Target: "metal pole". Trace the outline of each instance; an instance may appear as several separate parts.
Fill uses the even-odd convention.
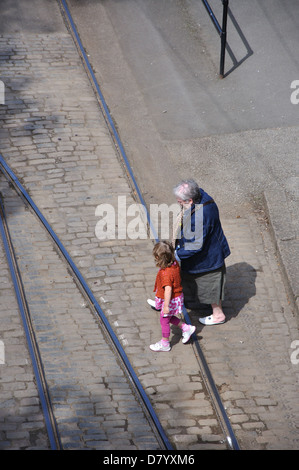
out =
[[[229,0],[222,0],[223,6],[222,28],[222,30],[220,35],[221,39],[221,46],[220,67],[220,78],[224,78],[224,72],[225,54],[227,35],[227,22],[228,8]]]

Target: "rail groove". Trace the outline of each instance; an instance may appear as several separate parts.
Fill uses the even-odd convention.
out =
[[[154,239],[158,240],[157,232],[151,221],[150,215],[136,180],[125,151],[111,116],[106,102],[92,68],[76,27],[66,0],[58,0],[66,22],[78,50],[80,54],[87,73],[95,90],[102,108],[102,110],[112,136],[114,142],[122,157],[134,187],[141,203],[144,207],[150,229],[154,235]],[[239,444],[235,435],[215,384],[206,359],[195,335],[193,333],[193,338],[197,354],[197,358],[202,376],[211,399],[216,413],[225,436],[228,448],[232,450],[240,450]],[[187,323],[190,323],[189,317],[185,308],[184,315]]]
[[[162,447],[167,450],[173,450],[172,446],[136,374],[125,352],[98,302],[75,263],[46,219],[33,201],[12,170],[7,164],[1,154],[0,157],[0,168],[2,172],[20,196],[24,202],[37,217],[49,235],[66,262],[81,290],[98,316],[100,320],[127,372],[129,379],[134,386],[142,404],[145,412],[150,418],[159,439]],[[42,371],[42,364],[38,350],[37,342],[31,339],[34,335],[27,306],[24,292],[21,286],[21,280],[16,263],[12,256],[13,248],[10,241],[10,249],[7,253],[12,274],[14,281],[18,278],[18,283],[15,284],[18,300],[22,298],[23,301],[19,303],[22,312],[26,310],[24,316],[25,328],[32,331],[31,337],[28,336],[30,349],[35,350],[36,354],[33,358],[36,375],[39,377],[39,382],[45,381]],[[46,395],[46,386],[40,388],[42,404],[48,402],[49,410],[51,407],[49,399]],[[7,235],[1,225],[1,233],[5,240]],[[1,219],[5,219],[2,204],[1,206]],[[53,432],[50,429],[51,440],[54,446]],[[35,365],[39,361],[39,368]]]
[[[0,196],[0,229],[13,283],[19,307],[28,346],[31,358],[35,376],[44,416],[50,444],[52,450],[62,450],[56,420],[54,415],[43,365],[37,341],[32,323],[24,289],[13,246],[8,227],[5,215],[4,207],[1,194]]]
[[[161,446],[168,450],[172,450],[172,447],[147,396],[144,391],[140,382],[119,341],[94,295],[67,251],[45,218],[33,201],[12,170],[0,154],[0,169],[6,178],[12,185],[24,202],[34,213],[42,224],[69,267],[72,274],[81,290],[100,319],[127,371],[128,376],[136,388],[145,411],[149,414],[156,429]],[[15,257],[5,218],[4,207],[0,199],[1,232],[20,308],[39,389],[42,405],[45,414],[49,438],[53,449],[60,449],[61,445],[54,416],[52,411],[41,359],[31,322],[22,282]],[[70,12],[66,0],[58,0],[66,22],[71,33],[93,87],[95,90],[113,141],[124,163],[132,185],[141,203],[145,209],[149,226],[156,240],[158,239],[147,208],[122,144],[95,76],[86,54]],[[195,335],[193,335],[195,353],[199,366],[200,372],[209,395],[229,449],[239,450],[239,446],[235,436],[203,352]],[[190,323],[187,311],[184,309],[185,320]]]

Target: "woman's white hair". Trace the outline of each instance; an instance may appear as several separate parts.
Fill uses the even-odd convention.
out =
[[[182,180],[178,185],[174,187],[173,191],[175,196],[180,199],[184,201],[188,201],[188,200],[192,199],[194,203],[199,203],[201,198],[201,196],[200,189],[198,185],[194,180],[190,179],[186,180]]]

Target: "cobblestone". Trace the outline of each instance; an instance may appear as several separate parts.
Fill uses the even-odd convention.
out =
[[[96,208],[101,202],[116,203],[118,195],[126,195],[128,205],[135,200],[72,40],[66,32],[53,35],[7,34],[0,38],[6,49],[1,77],[7,88],[6,105],[0,107],[0,119],[5,139],[1,140],[0,151],[25,185],[38,206],[45,214],[94,291],[122,342],[176,448],[194,450],[225,448],[222,434],[215,419],[212,407],[203,397],[203,384],[191,345],[175,343],[171,353],[162,357],[153,355],[147,346],[160,334],[159,319],[144,303],[152,293],[155,270],[151,254],[152,242],[148,240],[116,240],[100,242],[95,236]],[[298,448],[298,408],[296,390],[299,367],[291,364],[289,354],[291,341],[298,338],[298,326],[290,308],[267,230],[248,215],[247,219],[225,220],[224,225],[232,250],[228,263],[228,295],[225,305],[228,321],[218,329],[200,329],[197,312],[189,312],[238,438],[243,449]],[[140,414],[123,378],[118,376],[114,359],[110,360],[104,343],[94,334],[95,320],[82,305],[84,301],[68,280],[64,268],[57,269],[57,260],[42,233],[36,226],[1,177],[0,184],[26,282],[36,329],[41,340],[55,411],[65,448],[128,449],[155,447],[155,439],[138,433],[146,433],[147,426]],[[1,406],[0,435],[2,448],[49,448],[28,353],[7,267],[2,272],[0,313],[3,327],[0,338],[5,342],[6,361],[0,383],[5,399]],[[43,248],[43,257],[33,254],[39,265],[37,270],[30,262],[34,239],[34,248]],[[122,436],[128,416],[135,425],[128,425],[129,438]],[[1,244],[1,266],[7,266]],[[105,353],[107,358],[99,372],[99,362]],[[44,299],[37,295],[47,286]],[[106,414],[112,407],[116,408],[113,415]],[[58,351],[63,347],[64,356]],[[92,396],[93,407],[88,400]]]

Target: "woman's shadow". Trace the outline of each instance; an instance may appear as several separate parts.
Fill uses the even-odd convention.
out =
[[[226,322],[230,321],[234,318],[237,317],[244,307],[256,293],[255,280],[256,282],[257,273],[255,268],[246,262],[241,262],[227,267],[226,272],[225,299],[222,304],[222,305],[226,318]],[[210,315],[212,310],[210,305],[203,304],[199,304],[191,308],[186,307],[191,324],[196,326],[196,332],[198,333],[205,327],[199,323],[198,318]],[[177,329],[173,327],[173,334],[177,337]],[[197,336],[199,340],[201,338]]]
[[[255,285],[257,274],[256,268],[245,262],[241,262],[227,267],[227,276],[225,292],[225,299],[223,302],[223,310],[226,316],[226,320],[229,321],[233,318],[237,317],[249,300],[256,295],[256,289]]]

